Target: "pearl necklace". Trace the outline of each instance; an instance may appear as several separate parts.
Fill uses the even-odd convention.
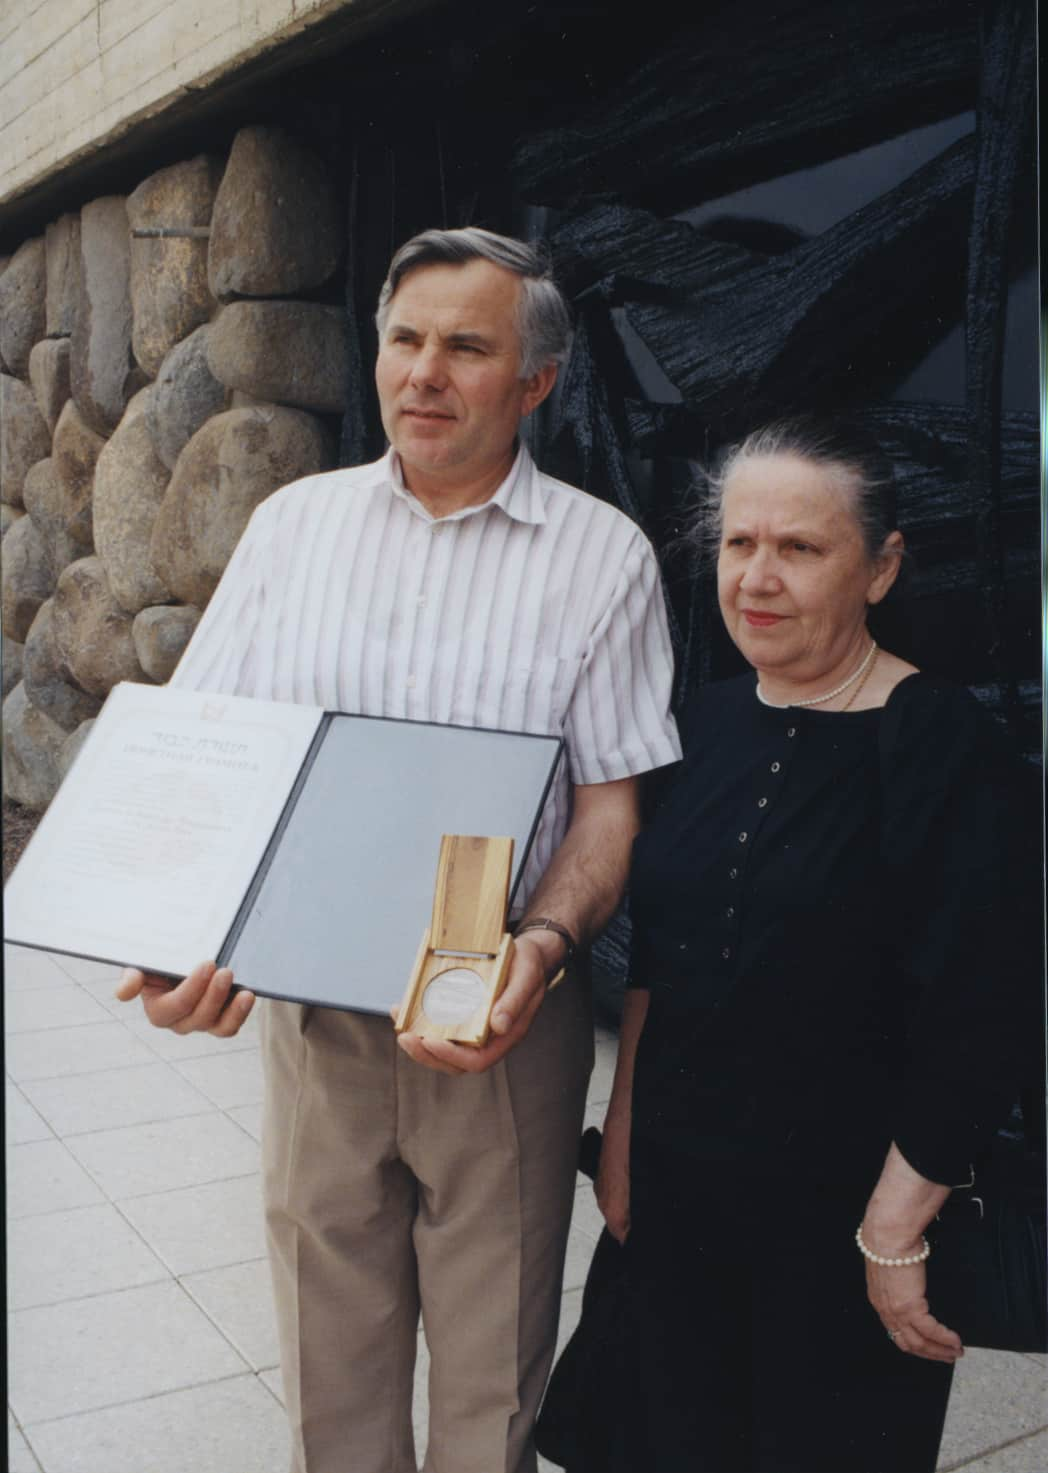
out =
[[[826,702],[841,694],[857,681],[866,671],[879,646],[872,639],[869,649],[857,668],[845,681],[832,690],[819,696],[781,704],[770,701],[761,690],[759,678],[755,689],[758,700],[763,704],[774,709],[787,709],[791,707],[806,707]]]

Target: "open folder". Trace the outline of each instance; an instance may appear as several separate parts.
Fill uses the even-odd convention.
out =
[[[557,737],[347,715],[299,705],[124,683],[114,688],[73,766],[10,878],[3,896],[7,942],[138,967],[177,979],[208,958],[233,968],[236,983],[266,996],[382,1013],[401,1000],[429,914],[443,833],[513,837],[515,855],[511,894],[517,887],[562,750]]]

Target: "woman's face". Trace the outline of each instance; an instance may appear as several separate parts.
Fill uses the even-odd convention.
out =
[[[902,543],[898,533],[892,533],[884,558],[870,560],[843,475],[790,453],[743,459],[730,474],[724,489],[722,506],[723,526],[718,562],[718,594],[722,614],[732,639],[753,667],[793,681],[819,681],[862,650],[867,605],[882,599],[897,575]]]

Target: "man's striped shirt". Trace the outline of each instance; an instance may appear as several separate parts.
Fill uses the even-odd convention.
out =
[[[518,900],[524,905],[563,836],[571,814],[571,783],[594,784],[638,774],[677,759],[680,747],[669,707],[672,659],[657,564],[648,540],[627,516],[588,494],[542,475],[522,447],[508,476],[488,502],[434,519],[405,487],[393,452],[370,465],[307,477],[276,492],[256,509],[174,675],[172,684],[268,699],[292,701],[357,714],[561,735],[568,746],[538,829]]]

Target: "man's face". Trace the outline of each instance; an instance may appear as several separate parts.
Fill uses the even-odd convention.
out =
[[[424,485],[465,486],[506,471],[520,420],[548,394],[556,375],[555,365],[548,365],[528,380],[520,379],[520,345],[516,316],[521,279],[508,270],[480,258],[461,265],[435,264],[416,268],[402,280],[392,300],[377,359],[376,374],[382,421],[389,441],[400,456],[407,484],[414,489]]]

